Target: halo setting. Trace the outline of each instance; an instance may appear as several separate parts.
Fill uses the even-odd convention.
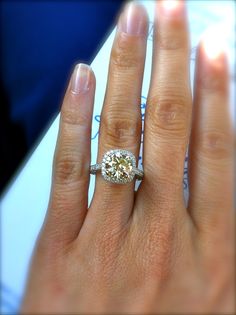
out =
[[[90,174],[96,174],[101,171],[101,175],[103,176],[104,180],[114,183],[119,184],[125,184],[131,182],[136,177],[137,180],[142,180],[144,176],[144,171],[136,167],[136,160],[134,154],[126,150],[120,149],[114,149],[105,153],[101,163],[97,163],[90,166]]]
[[[135,175],[134,168],[136,168],[136,160],[134,155],[130,152],[125,150],[119,149],[114,149],[116,150],[111,150],[105,153],[102,160],[101,171],[101,173],[104,179],[108,181],[113,183],[124,184],[131,182],[133,180]]]

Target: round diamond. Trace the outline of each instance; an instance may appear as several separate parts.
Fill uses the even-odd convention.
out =
[[[132,171],[133,169],[133,165],[134,163],[133,158],[128,152],[124,152],[117,150],[112,150],[105,155],[103,161],[104,162],[103,167],[103,174],[105,178],[106,179],[113,182],[118,183],[125,183],[129,182],[133,179],[134,175]]]

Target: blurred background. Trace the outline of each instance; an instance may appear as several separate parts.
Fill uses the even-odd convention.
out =
[[[0,194],[26,155],[38,142],[39,138],[48,127],[59,110],[61,101],[73,66],[78,62],[90,63],[94,58],[96,54],[110,32],[124,1],[120,0],[112,1],[91,1],[0,1],[1,8],[0,13],[1,44],[0,117]]]

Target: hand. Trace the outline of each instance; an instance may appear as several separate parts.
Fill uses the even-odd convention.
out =
[[[60,128],[54,162],[52,190],[46,219],[36,247],[22,310],[22,314],[86,314],[123,314],[206,314],[229,313],[234,311],[234,236],[233,185],[233,131],[230,121],[228,98],[229,79],[226,56],[222,51],[214,51],[214,56],[210,54],[204,41],[198,46],[194,99],[192,103],[189,76],[189,57],[190,51],[184,2],[170,3],[158,1],[155,23],[152,74],[146,109],[143,160],[144,178],[138,190],[134,194],[134,182],[122,186],[107,182],[98,173],[93,201],[88,209],[88,197],[91,126],[95,87],[95,78],[91,68],[81,64],[75,68],[61,110]],[[141,127],[140,101],[148,25],[147,15],[143,6],[132,4],[121,15],[111,54],[107,87],[101,118],[98,159],[99,163],[104,153],[110,149],[122,148],[132,152],[138,157],[140,145]],[[189,141],[189,174],[190,198],[186,208],[183,196],[183,172],[185,156]]]

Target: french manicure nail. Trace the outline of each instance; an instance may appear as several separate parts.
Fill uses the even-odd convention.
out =
[[[123,14],[121,16],[119,21],[118,28],[121,31],[126,33],[130,35],[145,35],[147,30],[147,15],[144,7],[140,5],[133,3],[129,3],[125,9]]]
[[[166,14],[164,15],[177,16],[175,17],[180,16],[183,14],[183,9],[184,5],[183,0],[161,0],[160,3],[162,13]]]
[[[71,90],[73,94],[78,94],[82,92],[87,92],[85,91],[89,90],[90,76],[90,69],[91,69],[88,65],[84,64],[81,63],[81,64],[76,65],[72,77],[71,86]]]
[[[224,38],[221,30],[216,28],[209,28],[204,34],[202,40],[202,45],[205,53],[208,58],[208,59],[215,60],[219,58],[227,49],[226,48],[226,43],[224,42]]]

